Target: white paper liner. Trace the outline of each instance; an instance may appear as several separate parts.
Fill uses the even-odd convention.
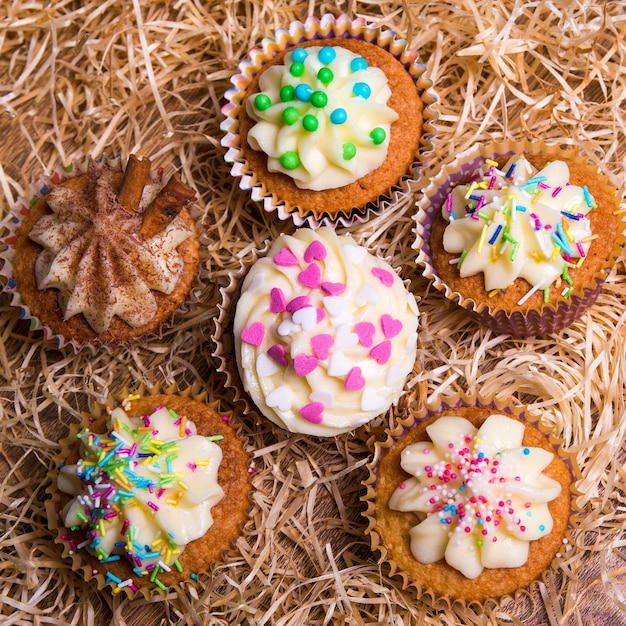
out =
[[[225,119],[219,127],[226,133],[221,142],[227,150],[224,156],[226,162],[232,163],[231,174],[239,180],[239,187],[245,191],[249,190],[253,200],[261,202],[265,212],[276,212],[280,220],[292,220],[296,226],[308,225],[314,228],[324,225],[333,226],[346,226],[367,221],[371,215],[378,215],[412,190],[412,184],[418,180],[430,154],[433,150],[432,141],[435,135],[434,123],[438,117],[435,108],[437,98],[430,80],[425,76],[426,66],[418,62],[418,53],[406,49],[407,41],[397,38],[393,31],[367,26],[366,20],[359,18],[352,20],[345,14],[336,18],[327,13],[320,18],[310,16],[303,23],[295,21],[286,29],[278,29],[274,38],[265,38],[261,43],[261,47],[252,49],[248,58],[240,63],[239,72],[230,79],[235,87],[224,93],[228,103],[221,108]],[[309,211],[292,207],[273,194],[268,193],[251,170],[240,149],[239,123],[238,116],[246,89],[260,68],[278,52],[300,42],[333,37],[348,37],[375,44],[390,52],[406,69],[416,84],[423,104],[423,125],[418,152],[408,172],[383,196],[375,203],[369,203],[362,207],[356,207],[347,214],[340,211],[335,215],[324,215],[318,218]]]

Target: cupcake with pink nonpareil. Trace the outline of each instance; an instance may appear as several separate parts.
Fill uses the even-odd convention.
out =
[[[254,263],[242,284],[233,324],[234,350],[243,387],[263,415],[279,426],[293,432],[322,436],[331,436],[352,431],[384,413],[399,399],[416,359],[418,309],[416,301],[392,267],[360,246],[349,235],[339,236],[330,227],[317,230],[299,229],[293,236],[281,235],[272,245],[267,255]]]

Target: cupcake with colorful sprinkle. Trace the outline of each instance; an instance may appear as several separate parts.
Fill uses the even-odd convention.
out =
[[[557,331],[571,324],[593,304],[622,249],[624,241],[624,226],[615,187],[601,174],[573,151],[538,143],[509,143],[476,146],[446,165],[425,190],[416,214],[418,261],[425,269],[425,274],[446,297],[464,307],[476,318],[497,331],[516,336],[544,334]]]
[[[55,541],[63,546],[63,556],[71,558],[73,570],[81,570],[86,580],[96,579],[100,587],[109,586],[115,594],[124,593],[131,597],[141,594],[146,598],[194,582],[232,549],[247,517],[251,487],[249,479],[249,458],[235,429],[229,424],[230,416],[219,412],[218,407],[184,392],[149,395],[129,395],[105,408],[98,406],[61,444],[62,450],[51,473],[50,499],[47,503],[49,524],[55,535]]]
[[[241,397],[249,397],[262,415],[278,426],[291,432],[326,437],[352,432],[384,414],[397,403],[413,370],[416,360],[418,311],[416,299],[390,265],[361,246],[349,235],[337,235],[330,226],[317,229],[301,228],[292,235],[282,235],[273,242],[265,256],[254,260],[232,287],[223,291],[224,298],[216,338],[218,349],[216,353]]]
[[[464,397],[425,407],[399,425],[383,442],[377,443],[364,498],[367,505],[368,532],[373,547],[389,565],[392,575],[399,575],[405,584],[433,597],[450,601],[477,602],[509,596],[534,584],[569,545],[570,521],[573,505],[573,464],[557,444],[540,429],[537,416],[527,415],[522,409],[477,398]]]
[[[293,219],[297,225],[349,224],[356,220],[364,221],[370,212],[380,212],[396,198],[409,190],[409,181],[416,178],[430,148],[433,94],[415,53],[406,50],[406,42],[395,38],[394,33],[365,26],[365,21],[327,15],[320,19],[310,18],[303,24],[296,22],[287,30],[278,30],[275,39],[264,39],[262,49],[253,50],[249,58],[240,65],[241,73],[232,79],[236,87],[225,94],[229,101],[223,110],[226,118],[221,127],[227,132],[222,144],[228,148],[226,160],[233,163],[232,174],[241,178],[241,188],[251,189],[254,199],[263,201],[264,210],[277,212],[281,219]]]

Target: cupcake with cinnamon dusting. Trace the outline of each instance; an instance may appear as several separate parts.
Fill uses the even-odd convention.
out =
[[[115,344],[127,342],[158,330],[163,323],[186,298],[199,263],[199,246],[195,224],[188,210],[196,194],[175,175],[165,182],[160,171],[152,172],[150,160],[131,156],[124,171],[119,160],[89,163],[84,171],[72,171],[68,178],[56,173],[31,202],[15,235],[9,239],[12,246],[12,274],[7,285],[27,314],[46,329],[46,335],[55,334],[61,346],[68,341],[77,348],[87,345]]]

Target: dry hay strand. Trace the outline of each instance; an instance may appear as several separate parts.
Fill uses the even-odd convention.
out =
[[[421,315],[417,372],[403,407],[424,387],[432,397],[480,390],[530,406],[576,456],[582,471],[581,504],[588,506],[572,545],[554,570],[527,595],[482,606],[434,606],[401,587],[375,559],[365,538],[359,498],[371,441],[343,436],[329,442],[278,432],[253,415],[236,414],[256,458],[254,509],[235,556],[183,593],[133,602],[93,590],[61,561],[48,530],[43,505],[46,472],[60,439],[93,403],[132,384],[196,386],[228,404],[232,398],[215,366],[210,339],[222,287],[247,255],[294,225],[262,212],[231,176],[220,145],[223,95],[248,50],[296,18],[344,11],[397,32],[418,50],[438,93],[438,119],[432,168],[479,140],[530,137],[574,147],[613,178],[624,196],[626,64],[626,2],[499,1],[383,2],[196,2],[10,0],[0,5],[0,127],[4,132],[4,148],[0,157],[0,207],[4,217],[20,196],[28,196],[41,175],[86,156],[139,153],[181,176],[198,190],[204,261],[190,300],[161,335],[132,347],[73,354],[32,333],[3,293],[0,297],[0,612],[4,624],[276,624],[534,624],[619,623],[626,609],[624,573],[625,479],[626,268],[622,259],[592,310],[570,328],[545,338],[512,340],[477,325],[431,290],[414,264],[412,198],[407,198],[392,210],[350,230],[357,239],[391,261],[418,297]],[[428,175],[414,185],[416,196]]]

